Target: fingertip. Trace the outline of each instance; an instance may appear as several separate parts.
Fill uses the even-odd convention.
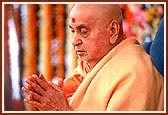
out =
[[[25,91],[25,87],[22,87],[22,90]]]
[[[28,102],[28,100],[26,99],[23,100],[26,102]]]
[[[26,83],[26,81],[30,78],[24,80]]]
[[[29,79],[26,79],[25,82],[28,83],[29,83]]]
[[[58,80],[58,85],[61,87],[63,87],[63,80],[64,79],[60,78]]]
[[[43,74],[41,72],[39,76],[43,77]]]
[[[37,78],[35,77],[39,77],[35,74],[32,74],[32,77]]]
[[[47,81],[44,76],[44,75],[40,73],[39,78],[44,81]]]
[[[46,81],[50,84],[52,84],[52,82],[50,81]]]
[[[63,79],[62,78],[58,78],[58,82],[63,82]]]
[[[44,76],[40,73],[39,77],[42,78],[44,78]]]
[[[31,95],[30,94],[28,98],[30,99],[28,100],[33,100],[33,96]]]
[[[33,82],[36,80],[34,79],[36,78],[32,77],[28,79]]]
[[[27,86],[29,90],[32,90],[32,86],[30,85]]]

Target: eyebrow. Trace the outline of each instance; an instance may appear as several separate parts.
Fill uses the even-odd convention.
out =
[[[85,26],[87,25],[83,24],[81,24],[76,27],[78,31],[79,30],[82,28],[89,28]],[[69,24],[69,28],[73,29],[74,28],[70,25]]]

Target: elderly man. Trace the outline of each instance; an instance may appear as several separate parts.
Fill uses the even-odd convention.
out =
[[[130,110],[134,111],[153,110],[164,110],[164,97],[163,79],[161,75],[152,64],[150,56],[145,53],[145,52],[136,39],[130,38],[125,37],[123,33],[122,24],[122,14],[120,9],[118,5],[114,4],[102,4],[78,4],[74,5],[70,13],[70,19],[69,26],[73,34],[73,39],[72,43],[74,47],[76,53],[79,58],[78,65],[74,70],[65,80],[59,79],[57,85],[52,84],[51,82],[47,82],[43,76],[32,75],[26,82],[28,85],[27,87],[23,87],[23,91],[29,95],[29,98],[25,99],[26,102],[36,107],[40,110],[55,110],[59,111],[63,110],[90,111],[120,111],[118,110],[126,111]]]

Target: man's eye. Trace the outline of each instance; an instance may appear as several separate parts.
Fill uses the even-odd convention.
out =
[[[74,33],[75,31],[71,29],[71,32]]]
[[[81,34],[83,37],[87,37],[88,35],[88,30],[83,28],[81,30]]]

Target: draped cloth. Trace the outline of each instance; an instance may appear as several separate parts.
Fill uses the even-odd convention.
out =
[[[67,77],[64,81],[64,89],[70,105],[74,110],[83,111],[128,111],[163,110],[164,106],[164,85],[163,78],[161,75],[152,64],[151,58],[144,50],[136,39],[131,38],[127,38],[115,47],[105,56],[99,61],[95,67],[91,70],[86,62],[80,61],[78,62],[78,66],[74,69],[73,73]]]

